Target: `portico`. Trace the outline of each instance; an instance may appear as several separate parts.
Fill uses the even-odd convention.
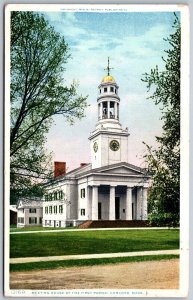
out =
[[[88,188],[91,192],[91,197],[88,198],[88,207],[91,207],[90,215],[92,220],[147,220],[147,187],[142,186],[112,185],[94,185],[92,186],[88,186]]]

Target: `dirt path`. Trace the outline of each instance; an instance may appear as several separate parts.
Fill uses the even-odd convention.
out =
[[[123,263],[112,265],[81,267],[63,268],[59,269],[38,271],[18,272],[12,272],[10,276],[10,289],[39,289],[41,290],[46,289],[54,289],[52,290],[64,289],[116,289],[175,289],[179,288],[179,260],[177,259],[155,261],[128,263]]]

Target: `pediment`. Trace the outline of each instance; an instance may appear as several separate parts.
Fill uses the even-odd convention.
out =
[[[117,174],[134,175],[140,175],[144,174],[143,170],[137,167],[133,166],[134,167],[130,166],[123,165],[121,166],[115,166],[113,167],[109,166],[106,168],[100,168],[102,169],[98,172],[105,174],[103,173],[113,174]]]
[[[18,207],[21,207],[22,205],[22,201],[20,200],[18,204]]]
[[[18,209],[22,207],[23,206],[22,201],[23,200],[18,200],[16,207]]]

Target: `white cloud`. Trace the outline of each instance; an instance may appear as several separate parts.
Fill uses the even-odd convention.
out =
[[[56,13],[50,12],[46,12],[45,15],[55,28],[58,31],[67,38],[75,38],[85,34],[85,30],[78,26],[76,18],[75,13],[72,12],[68,13],[54,12]]]

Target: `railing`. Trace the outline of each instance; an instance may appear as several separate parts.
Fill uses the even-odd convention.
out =
[[[109,118],[108,115],[109,114],[103,114],[102,117],[102,119],[106,119]],[[110,114],[110,118],[113,119],[115,119],[115,115]],[[100,117],[99,118],[100,120]]]

